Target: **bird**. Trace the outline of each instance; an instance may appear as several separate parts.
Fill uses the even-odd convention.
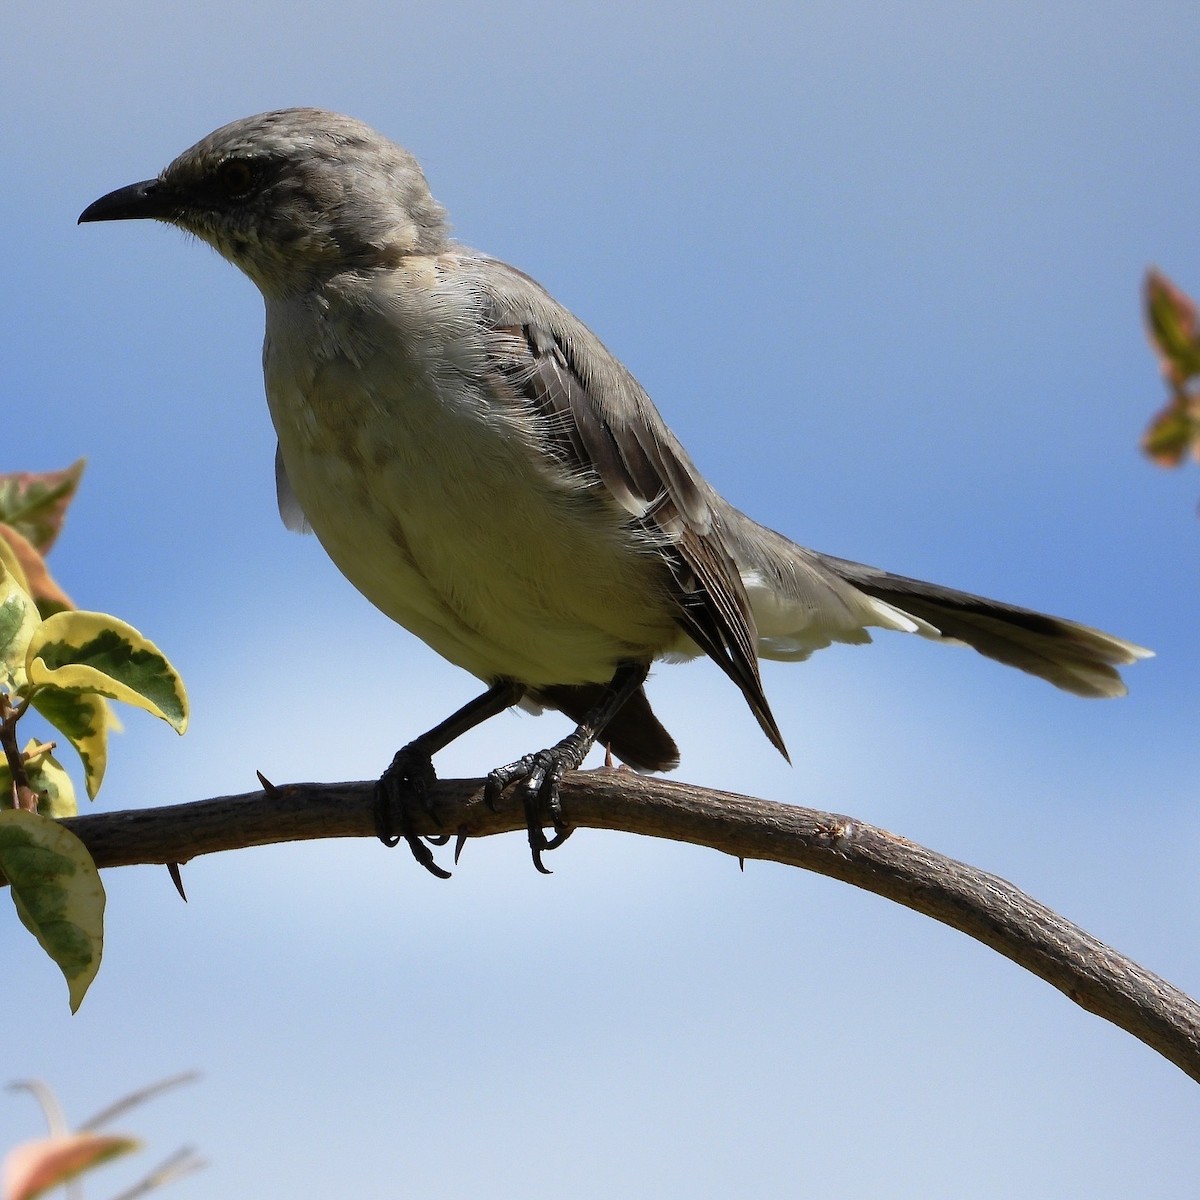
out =
[[[644,687],[652,664],[708,655],[740,691],[767,740],[787,758],[784,739],[764,691],[758,659],[799,661],[831,643],[868,643],[873,627],[959,644],[1083,697],[1114,697],[1126,690],[1117,668],[1152,654],[1141,646],[1078,623],[807,549],[745,515],[707,482],[637,381],[591,330],[525,272],[456,241],[414,155],[357,119],[316,108],[287,108],[233,121],[198,141],[153,178],[110,191],[83,210],[78,223],[154,218],[200,238],[251,278],[266,303],[263,366],[267,402],[278,441],[275,466],[279,512],[289,529],[313,532],[342,574],[377,608],[486,685],[483,693],[399,750],[376,786],[378,833],[391,845],[393,810],[415,856],[433,875],[448,876],[413,829],[410,805],[425,798],[434,779],[433,756],[461,734],[511,706],[561,711],[576,725],[561,741],[490,771],[484,795],[493,806],[510,786],[521,796],[534,866],[569,834],[558,787],[599,739],[623,763],[645,773],[678,766],[679,748],[652,710]]]

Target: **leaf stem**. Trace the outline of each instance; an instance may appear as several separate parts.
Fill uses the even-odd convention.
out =
[[[0,746],[3,750],[12,780],[12,798],[14,807],[28,811],[37,811],[38,795],[30,785],[24,757],[19,748],[17,740],[17,722],[28,708],[28,699],[24,699],[14,708],[11,696],[5,692],[0,692]]]

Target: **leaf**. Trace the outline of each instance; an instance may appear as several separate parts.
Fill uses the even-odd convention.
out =
[[[6,567],[0,566],[0,687],[14,693],[23,691],[27,685],[26,660],[29,646],[40,621],[36,606],[30,596]]]
[[[26,762],[30,786],[38,793],[38,813],[49,818],[58,819],[77,815],[78,809],[74,786],[69,774],[50,750],[46,749]],[[37,743],[31,740],[25,751]]]
[[[21,588],[27,592],[31,591],[22,566],[13,547],[4,537],[0,537],[0,564],[16,581]],[[11,527],[0,526],[0,533]]]
[[[1183,393],[1179,393],[1157,414],[1143,435],[1142,446],[1144,453],[1160,466],[1177,468],[1188,452],[1200,459],[1200,404]]]
[[[107,739],[113,718],[106,701],[93,693],[66,691],[57,687],[42,687],[33,693],[32,706],[70,742],[79,755],[83,767],[85,786],[89,799],[94,799],[102,783],[107,763]]]
[[[1159,271],[1152,269],[1147,272],[1145,283],[1146,316],[1151,343],[1159,357],[1164,374],[1172,381],[1180,385],[1189,378],[1200,373],[1200,341],[1197,309],[1192,300]]]
[[[41,473],[19,472],[0,476],[0,521],[14,527],[44,555],[50,549],[61,530],[67,508],[76,491],[85,463],[83,458],[64,470]]]
[[[44,816],[57,819],[76,815],[78,810],[74,787],[70,776],[47,747],[34,754],[40,744],[32,738],[24,748],[25,767],[29,785],[38,795],[37,811]],[[0,808],[11,807],[12,776],[7,761],[0,756]]]
[[[140,1148],[140,1142],[130,1138],[90,1133],[79,1133],[44,1138],[15,1146],[4,1159],[4,1200],[32,1200],[88,1170]]]
[[[73,693],[93,693],[134,705],[162,718],[181,734],[187,729],[188,705],[185,689],[176,671],[158,648],[128,624],[106,614],[72,611],[55,614],[41,623],[29,644],[25,666],[31,686],[50,685]]]
[[[72,601],[52,577],[41,552],[13,526],[0,523],[0,550],[11,551],[12,558],[19,568],[21,585],[34,599],[43,618],[57,612],[75,607]],[[5,564],[9,566],[9,560],[5,557]]]
[[[19,917],[62,971],[68,984],[71,1010],[76,1012],[99,967],[102,951],[105,896],[99,874],[84,844],[60,823],[38,814],[19,810],[0,811],[0,870],[8,880]]]

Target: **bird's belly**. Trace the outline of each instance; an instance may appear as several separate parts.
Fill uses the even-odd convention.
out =
[[[663,565],[613,504],[548,469],[533,446],[479,412],[448,411],[432,397],[413,396],[410,411],[382,412],[366,403],[355,417],[344,393],[336,407],[337,421],[314,418],[312,396],[272,396],[272,410],[289,479],[317,537],[346,578],[376,606],[451,661],[483,679],[510,678],[530,684],[606,682],[620,660],[650,660],[679,641]]]

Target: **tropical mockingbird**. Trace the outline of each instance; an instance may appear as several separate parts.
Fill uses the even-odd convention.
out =
[[[1082,696],[1117,696],[1125,690],[1116,669],[1150,652],[1090,627],[807,550],[740,513],[705,481],[638,383],[592,332],[525,273],[454,242],[417,162],[407,151],[355,119],[316,109],[288,109],[239,120],[208,135],[152,179],[113,191],[86,208],[79,221],[157,218],[198,236],[247,274],[265,297],[265,390],[278,441],[276,476],[280,513],[289,529],[311,529],[341,571],[378,608],[487,685],[487,692],[399,751],[378,789],[384,840],[393,803],[418,860],[443,876],[412,827],[406,804],[433,781],[432,755],[461,733],[513,704],[559,709],[578,727],[557,745],[490,772],[486,796],[520,785],[535,863],[567,833],[557,795],[561,774],[578,767],[597,738],[638,770],[668,770],[680,761],[676,744],[651,711],[643,686],[652,662],[708,654],[739,688],[767,738],[787,755],[762,686],[757,658],[798,661],[833,642],[867,642],[871,626],[960,643]]]

